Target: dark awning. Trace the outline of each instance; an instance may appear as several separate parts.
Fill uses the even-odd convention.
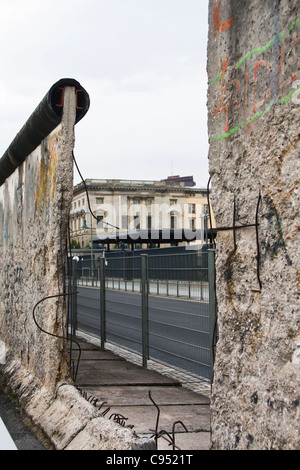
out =
[[[183,242],[188,242],[201,241],[215,237],[215,233],[212,234],[210,230],[204,232],[201,230],[175,229],[161,229],[159,230],[142,230],[127,232],[113,234],[93,239],[93,245],[95,246],[98,244],[104,245],[119,244],[121,241],[125,244],[171,244]]]

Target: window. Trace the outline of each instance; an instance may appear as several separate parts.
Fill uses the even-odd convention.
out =
[[[122,218],[122,228],[124,229],[128,229],[128,217],[127,215],[123,215]]]
[[[140,217],[141,216],[137,215],[135,216],[134,217],[134,227],[136,230],[140,230]]]
[[[188,206],[188,210],[189,214],[195,214],[196,212],[196,205],[194,204],[189,204]]]
[[[103,204],[104,200],[104,198],[102,197],[96,197],[96,204]]]
[[[152,204],[152,199],[148,198],[147,200],[146,198],[146,204],[148,205]]]
[[[104,216],[97,216],[97,228],[103,228],[103,222]]]
[[[153,216],[149,215],[147,217],[147,229],[151,229],[152,227],[152,217]]]
[[[135,198],[134,200],[134,204],[140,204],[140,199],[139,198]]]
[[[195,222],[196,222],[195,218],[190,218],[189,221],[189,226],[191,227],[188,227],[192,230],[195,230],[195,226],[196,226]]]
[[[172,229],[176,229],[177,227],[177,214],[173,212],[170,215],[170,228]]]
[[[174,205],[177,204],[177,199],[170,199],[170,205]]]

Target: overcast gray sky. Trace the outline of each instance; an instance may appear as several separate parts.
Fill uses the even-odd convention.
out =
[[[163,179],[172,174],[193,175],[198,187],[206,186],[208,178],[208,148],[206,102],[207,82],[206,61],[208,26],[208,0],[0,0],[0,49],[1,53],[0,96],[0,154],[2,155],[16,134],[53,84],[61,78],[70,77],[78,80],[90,95],[91,107],[87,115],[76,127],[75,155],[84,178]],[[75,184],[80,181],[75,169]]]

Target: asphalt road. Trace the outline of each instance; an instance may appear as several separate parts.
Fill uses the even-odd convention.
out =
[[[153,359],[160,360],[205,377],[209,379],[210,355],[209,312],[208,304],[194,301],[184,300],[178,298],[154,296],[149,295],[149,333],[150,355]],[[142,344],[141,295],[137,293],[114,290],[106,290],[106,335],[107,341],[111,341],[142,354]],[[100,331],[99,289],[78,287],[79,294],[77,302],[78,308],[78,329],[99,337]]]

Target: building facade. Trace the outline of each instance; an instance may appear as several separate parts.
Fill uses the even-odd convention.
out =
[[[180,182],[175,186],[173,181],[171,185],[167,180],[162,181],[133,180],[88,179],[74,187],[73,201],[70,216],[70,238],[78,248],[84,248],[90,246],[92,239],[102,238],[115,234],[135,232],[142,230],[159,230],[163,229],[200,231],[210,227],[207,194],[207,190],[193,187],[187,187],[184,182]]]

